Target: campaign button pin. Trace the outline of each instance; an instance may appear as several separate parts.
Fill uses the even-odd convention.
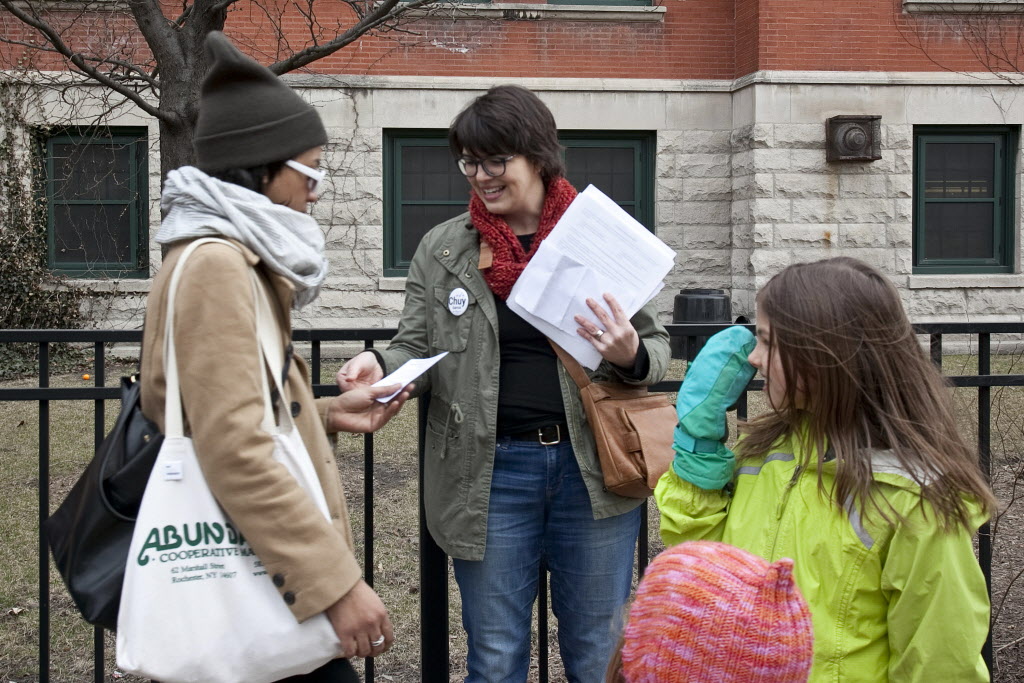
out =
[[[448,306],[449,310],[453,315],[460,316],[467,310],[469,301],[468,294],[464,288],[456,288],[449,293],[448,302]]]

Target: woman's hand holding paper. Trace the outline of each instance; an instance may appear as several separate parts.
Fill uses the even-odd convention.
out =
[[[595,299],[587,298],[587,303],[599,322],[599,325],[580,315],[575,316],[575,321],[580,327],[576,330],[580,336],[589,340],[604,359],[622,368],[632,368],[635,362],[640,341],[637,332],[616,299],[610,293],[604,293],[604,299],[611,311],[611,316]]]

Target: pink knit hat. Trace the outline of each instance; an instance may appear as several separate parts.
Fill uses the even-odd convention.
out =
[[[793,561],[785,558],[771,564],[744,550],[722,543],[699,541],[684,543],[664,551],[651,562],[639,586],[630,612],[621,654],[624,679],[630,683],[806,683],[811,665],[813,638],[810,612],[792,578]]]

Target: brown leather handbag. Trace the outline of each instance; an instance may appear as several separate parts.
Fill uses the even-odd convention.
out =
[[[593,382],[579,363],[555,343],[551,343],[557,354],[579,388],[587,419],[594,436],[605,484],[607,490],[626,497],[645,498],[651,494],[658,480],[671,464],[674,454],[672,446],[677,417],[675,408],[665,393],[649,393],[647,388],[616,382]]]

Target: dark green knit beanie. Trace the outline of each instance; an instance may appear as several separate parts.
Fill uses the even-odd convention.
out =
[[[316,110],[269,70],[237,50],[222,32],[208,33],[205,44],[210,67],[202,83],[198,119],[194,141],[198,167],[207,173],[232,168],[246,168],[290,159],[307,150],[327,142],[327,133]]]

